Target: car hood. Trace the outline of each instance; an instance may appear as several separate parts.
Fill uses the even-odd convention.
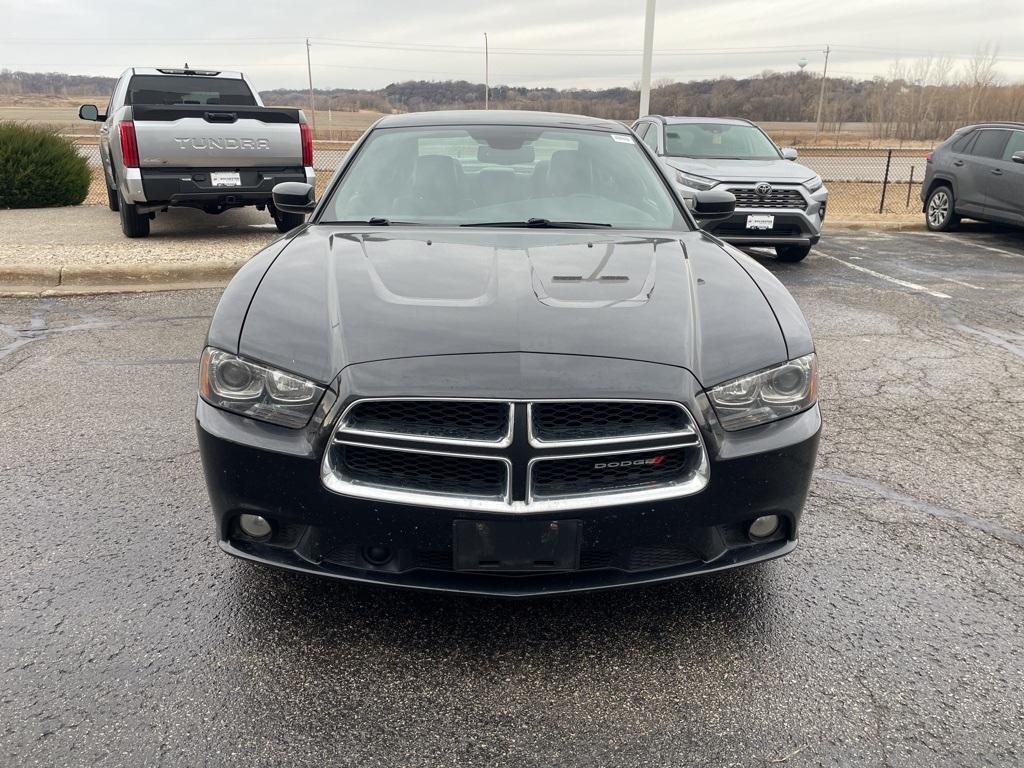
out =
[[[249,306],[239,341],[239,353],[326,383],[349,365],[398,358],[511,352],[592,356],[663,364],[688,369],[706,386],[786,360],[786,344],[772,308],[745,269],[717,241],[700,232],[664,234],[614,234],[589,231],[413,229],[396,227],[364,231],[314,224],[293,237],[266,272]]]
[[[799,183],[814,177],[815,173],[807,167],[788,160],[761,160],[695,159],[671,157],[664,157],[664,162],[670,167],[697,175],[725,182],[756,182],[765,181],[771,183]]]

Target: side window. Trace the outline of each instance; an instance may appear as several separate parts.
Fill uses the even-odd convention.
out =
[[[650,127],[650,123],[640,122],[634,127],[634,131],[638,134],[641,139],[644,139],[646,134]]]
[[[655,124],[649,124],[649,129],[643,139],[644,141],[654,152],[658,152],[658,135],[660,131],[660,127]]]
[[[115,83],[108,103],[105,114],[109,117],[114,109],[115,98],[124,79],[124,76]]]
[[[1003,160],[1010,162],[1014,154],[1018,152],[1024,152],[1024,131],[1019,130],[1012,131],[1003,154]]]
[[[1002,129],[986,129],[981,131],[971,150],[971,154],[977,156],[996,159],[1001,159],[1008,140],[1010,131]]]
[[[952,145],[952,151],[959,153],[965,153],[973,140],[977,136],[977,131],[969,131],[955,141]]]

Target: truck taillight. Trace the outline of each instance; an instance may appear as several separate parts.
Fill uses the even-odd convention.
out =
[[[125,167],[136,168],[140,166],[137,140],[134,123],[131,121],[126,121],[119,124],[119,132],[123,162]]]
[[[311,129],[309,124],[304,122],[299,124],[300,128],[302,153],[302,165],[308,167],[313,166],[313,141]]]

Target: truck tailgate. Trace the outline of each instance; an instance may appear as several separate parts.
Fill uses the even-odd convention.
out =
[[[216,167],[302,166],[302,153],[299,112],[295,109],[240,106],[216,106],[212,105],[164,106],[136,105],[132,109],[141,167],[201,168]]]

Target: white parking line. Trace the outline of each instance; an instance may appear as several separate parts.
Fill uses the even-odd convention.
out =
[[[995,247],[979,243],[975,241],[943,233],[933,232],[923,233],[919,232],[913,233],[908,234],[914,234],[925,237],[934,237],[954,242],[961,246],[965,245],[982,249],[1008,257],[1019,259],[1024,258],[1024,254],[1018,253]]]
[[[823,252],[816,247],[813,252],[818,255],[832,260],[852,269],[871,275],[875,277],[917,292],[922,292],[937,298],[948,299],[952,297],[944,293],[932,290],[924,286],[896,278],[850,262]]]

